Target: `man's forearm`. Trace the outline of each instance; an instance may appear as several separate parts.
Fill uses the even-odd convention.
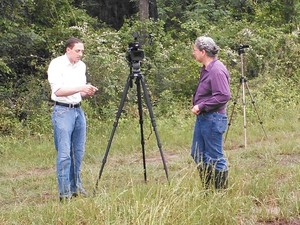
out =
[[[64,97],[72,95],[82,91],[83,90],[82,86],[78,86],[80,87],[66,88],[59,88],[54,94],[58,97]]]

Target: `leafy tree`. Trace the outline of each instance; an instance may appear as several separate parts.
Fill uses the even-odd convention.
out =
[[[266,1],[263,1],[258,4],[257,3],[256,12],[256,19],[257,23],[264,24],[265,26],[269,26],[281,28],[282,27],[286,29],[286,32],[291,32],[299,28],[300,16],[299,17],[300,4],[298,0],[270,0]]]
[[[0,5],[0,99],[0,132],[8,134],[15,129],[22,129],[20,125],[29,127],[33,133],[35,129],[45,133],[49,126],[49,87],[46,77],[47,66],[52,58],[63,54],[64,41],[71,36],[76,36],[82,39],[86,46],[86,52],[83,59],[88,66],[88,80],[97,85],[100,90],[98,95],[85,101],[89,114],[98,118],[115,112],[129,71],[126,55],[128,51],[128,43],[133,41],[132,33],[136,31],[140,34],[139,40],[145,53],[141,68],[147,82],[154,105],[164,115],[171,116],[170,105],[175,108],[180,101],[189,104],[198,76],[199,66],[191,56],[191,45],[197,36],[206,34],[213,37],[221,48],[219,57],[230,69],[233,84],[239,82],[240,67],[237,49],[240,44],[247,44],[251,47],[245,53],[245,68],[246,76],[256,83],[254,94],[262,99],[267,99],[277,104],[291,105],[299,103],[299,82],[300,77],[299,64],[299,17],[300,5],[298,1],[288,0],[289,4],[282,0],[255,1],[251,0],[183,0],[149,0],[149,15],[140,22],[137,16],[139,1],[75,0],[38,0],[32,1],[10,0],[1,0]],[[131,101],[135,101],[135,95],[130,93],[127,98]],[[159,10],[157,16],[155,10],[156,4]],[[36,125],[45,125],[41,129]]]
[[[12,0],[14,1],[1,1],[1,10],[2,16],[0,20],[1,33],[0,40],[0,60],[1,98],[6,100],[1,102],[2,107],[8,107],[10,110],[9,115],[14,115],[21,120],[25,119],[44,103],[42,102],[49,99],[49,93],[47,89],[46,75],[47,65],[51,57],[62,53],[57,49],[59,41],[64,40],[71,36],[76,36],[80,34],[77,30],[76,25],[88,22],[94,25],[96,21],[91,19],[81,10],[76,9],[66,1],[46,1],[42,0],[36,1],[27,1],[26,4],[22,1]]]

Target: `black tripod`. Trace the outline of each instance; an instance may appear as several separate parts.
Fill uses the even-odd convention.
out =
[[[113,126],[113,127],[103,160],[102,159],[102,164],[96,184],[95,189],[97,189],[99,180],[101,178],[105,163],[106,163],[108,155],[112,142],[118,123],[120,117],[123,109],[129,88],[133,86],[133,82],[134,78],[137,89],[137,97],[138,103],[139,119],[141,138],[141,143],[143,159],[143,163],[144,179],[146,183],[147,181],[146,167],[145,150],[144,134],[143,125],[143,112],[142,108],[141,87],[143,91],[146,103],[149,113],[151,121],[152,126],[156,137],[157,143],[160,153],[162,159],[163,165],[168,182],[169,181],[167,168],[163,152],[161,143],[159,137],[154,116],[150,99],[146,86],[145,82],[144,77],[140,72],[139,67],[139,62],[135,62],[131,68],[130,66],[130,73],[127,80],[123,93],[120,103]]]
[[[257,110],[254,99],[250,91],[247,81],[246,77],[244,75],[244,66],[243,57],[244,49],[250,47],[247,45],[240,45],[238,49],[238,54],[240,55],[241,71],[240,84],[238,87],[237,94],[235,99],[233,103],[233,108],[229,121],[228,125],[228,129],[227,129],[224,142],[226,141],[229,130],[233,116],[236,104],[237,104],[237,100],[239,96],[240,89],[242,86],[242,100],[243,108],[243,112],[244,136],[244,146],[246,149],[247,145],[247,139],[246,120],[246,105],[245,88],[245,86],[251,99],[251,102],[257,115],[259,123],[260,123],[264,133],[265,137],[267,137],[267,135],[260,117]]]

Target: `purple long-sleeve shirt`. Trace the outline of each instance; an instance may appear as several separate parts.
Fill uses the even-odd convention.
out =
[[[224,64],[217,59],[215,59],[208,65],[207,69],[203,66],[200,71],[200,76],[198,86],[195,92],[193,99],[193,104],[199,106],[200,112],[213,112],[226,113],[226,104],[229,100],[231,96],[229,84],[230,76],[228,71]]]

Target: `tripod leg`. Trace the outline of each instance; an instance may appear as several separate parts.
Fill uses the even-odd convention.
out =
[[[143,75],[141,77],[141,82],[143,90],[146,103],[149,113],[151,121],[152,126],[155,133],[156,138],[157,142],[157,145],[159,149],[163,164],[166,176],[166,177],[169,183],[169,181],[168,170],[166,164],[166,163],[163,152],[162,147],[158,133],[154,116],[150,99],[145,82]]]
[[[104,157],[103,158],[102,163],[96,183],[94,191],[94,195],[97,188],[98,188],[98,184],[100,179],[102,175],[103,170],[107,160],[108,155],[112,142],[116,129],[118,125],[118,122],[122,112],[122,110],[124,106],[128,91],[131,83],[131,79],[132,79],[129,75],[128,77],[122,96],[118,109],[115,120],[113,126],[113,127],[108,143],[105,153]]]
[[[245,90],[245,80],[246,79],[242,78],[242,99],[243,109],[244,125],[244,146],[246,149],[247,145],[247,138],[246,123],[246,105]]]
[[[233,108],[229,119],[228,126],[225,136],[224,143],[226,142],[227,136],[229,131],[229,127],[230,128],[234,113],[237,102],[238,99],[241,86],[241,82],[240,85],[238,87],[236,97],[234,100],[233,104]]]
[[[254,99],[250,91],[250,89],[246,81],[246,87],[249,95],[251,99],[251,102],[254,108],[258,118],[259,123],[260,123],[264,133],[264,134],[267,139],[267,135],[263,125],[263,123],[258,113],[258,111],[256,107]]]
[[[138,102],[139,120],[140,127],[141,139],[142,153],[143,157],[143,161],[144,177],[144,181],[147,182],[146,164],[145,155],[145,143],[144,139],[143,122],[143,117],[142,104],[141,91],[141,87],[140,83],[141,77],[137,77],[136,79],[137,95]]]

